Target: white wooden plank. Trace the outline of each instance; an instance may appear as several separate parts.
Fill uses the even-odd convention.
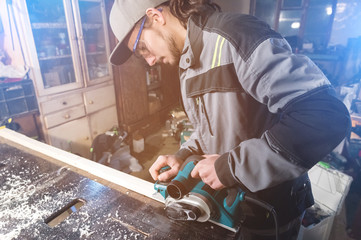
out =
[[[87,172],[95,176],[133,191],[153,199],[163,202],[165,201],[158,196],[154,196],[154,184],[152,183],[117,170],[79,156],[30,138],[17,132],[5,128],[0,130],[0,141],[12,145],[16,144],[31,150],[31,152],[37,152],[48,156],[55,160],[57,160],[66,164]]]

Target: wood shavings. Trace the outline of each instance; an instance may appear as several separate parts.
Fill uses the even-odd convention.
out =
[[[25,239],[40,239],[45,240],[62,239],[73,240],[124,239],[128,240],[139,239],[192,239],[195,235],[197,240],[204,239],[227,239],[225,230],[217,227],[202,232],[203,239],[198,232],[200,230],[199,223],[181,224],[172,222],[164,216],[164,206],[160,203],[143,197],[124,188],[119,192],[72,171],[68,167],[60,166],[48,161],[4,144],[0,144],[0,240]],[[75,200],[80,200],[86,203],[55,226],[46,225],[46,220],[62,212],[66,206]]]

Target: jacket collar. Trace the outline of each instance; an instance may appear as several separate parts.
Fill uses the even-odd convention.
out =
[[[195,15],[191,16],[188,20],[187,27],[187,34],[184,46],[180,60],[179,67],[184,70],[190,67],[194,67],[199,64],[200,60],[200,55],[203,48],[203,33],[202,31],[206,24],[209,16],[216,11],[212,10],[207,11],[203,16]]]
[[[193,49],[195,43],[196,37],[201,37],[198,35],[202,34],[196,29],[195,25],[191,19],[190,17],[187,24],[187,35],[185,41],[184,46],[180,60],[179,65],[180,68],[184,70],[190,67],[195,65],[195,57]]]

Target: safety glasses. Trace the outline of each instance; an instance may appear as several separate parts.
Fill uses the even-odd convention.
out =
[[[135,42],[133,46],[133,52],[137,57],[141,57],[145,58],[149,57],[150,53],[150,52],[147,47],[145,42],[141,40],[140,41],[140,37],[144,28],[145,23],[147,16],[144,16]],[[157,10],[161,12],[162,12],[162,8],[158,8]]]
[[[141,34],[144,27],[145,22],[146,20],[146,16],[144,16],[138,33],[136,40],[133,47],[133,52],[137,57],[142,56],[142,52],[141,49],[138,48],[138,43],[140,39]]]

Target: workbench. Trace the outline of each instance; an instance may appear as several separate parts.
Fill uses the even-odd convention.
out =
[[[153,183],[143,180],[62,150],[50,146],[8,129],[0,129],[0,239],[130,239],[234,239],[235,233],[212,223],[188,222],[174,221],[167,218],[164,211],[164,203],[154,194]]]

